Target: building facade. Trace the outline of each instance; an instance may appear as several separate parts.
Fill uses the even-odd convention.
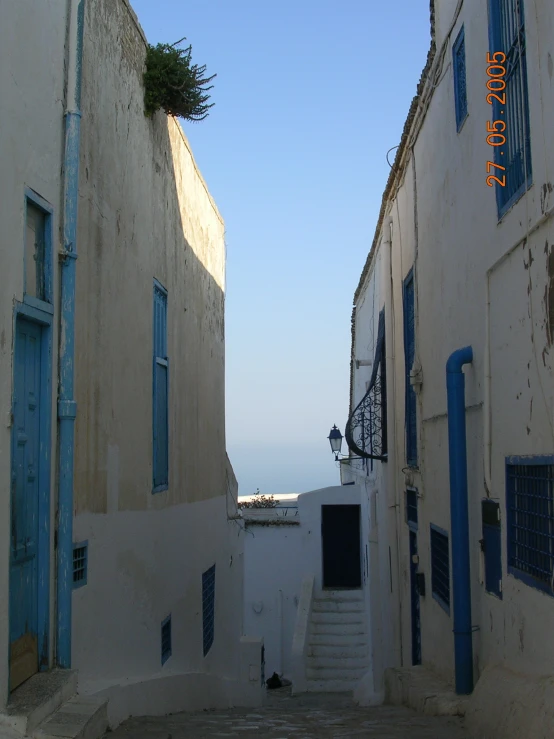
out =
[[[237,486],[225,449],[224,382],[225,241],[223,221],[200,174],[181,125],[159,111],[151,120],[144,115],[142,78],[147,41],[127,0],[57,0],[47,6],[23,1],[2,10],[0,84],[8,122],[0,133],[4,175],[1,180],[0,401],[3,419],[0,446],[1,505],[0,604],[0,707],[30,676],[58,667],[78,669],[80,692],[106,695],[114,722],[128,715],[242,702],[252,680],[242,680],[245,654],[254,647],[242,645],[243,536],[236,510]]]
[[[554,653],[550,635],[554,622],[554,391],[552,355],[554,156],[549,123],[554,112],[554,7],[545,0],[463,0],[435,0],[431,9],[432,42],[428,60],[408,116],[384,196],[373,243],[354,298],[350,416],[346,432],[352,458],[342,465],[343,483],[353,480],[364,485],[373,507],[378,536],[379,603],[373,603],[374,622],[383,625],[382,666],[424,664],[457,686],[458,692],[485,691],[492,668],[500,668],[542,686],[553,676]],[[508,690],[491,700],[490,721],[502,722],[514,694]],[[456,404],[464,373],[465,401],[459,415]],[[465,426],[465,446],[458,431]]]

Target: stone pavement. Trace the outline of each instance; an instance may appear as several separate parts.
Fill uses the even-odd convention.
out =
[[[290,688],[268,691],[267,705],[258,709],[233,709],[175,714],[165,717],[131,718],[119,726],[113,733],[109,734],[110,739],[211,739],[216,737],[233,739],[334,739],[353,737],[365,737],[372,739],[471,739],[464,730],[461,719],[454,717],[434,717],[422,716],[405,707],[389,706],[363,708],[355,705],[348,694],[308,694],[291,697]]]

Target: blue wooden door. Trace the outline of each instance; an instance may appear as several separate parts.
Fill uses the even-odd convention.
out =
[[[39,457],[40,449],[41,327],[25,320],[18,320],[16,328],[12,437],[11,492],[10,583],[10,691],[38,671],[38,577],[38,546]]]

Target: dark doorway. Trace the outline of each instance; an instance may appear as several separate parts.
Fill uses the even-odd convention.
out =
[[[409,530],[410,554],[410,579],[411,601],[411,618],[412,640],[412,665],[421,665],[421,631],[420,608],[420,595],[417,581],[418,559],[418,554],[417,533],[413,530]]]
[[[323,587],[329,589],[353,589],[361,587],[360,505],[322,505],[322,542],[323,564]]]

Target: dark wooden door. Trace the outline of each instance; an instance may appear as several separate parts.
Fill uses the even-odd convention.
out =
[[[323,567],[323,587],[329,589],[352,589],[361,588],[360,505],[322,505],[322,545]]]

